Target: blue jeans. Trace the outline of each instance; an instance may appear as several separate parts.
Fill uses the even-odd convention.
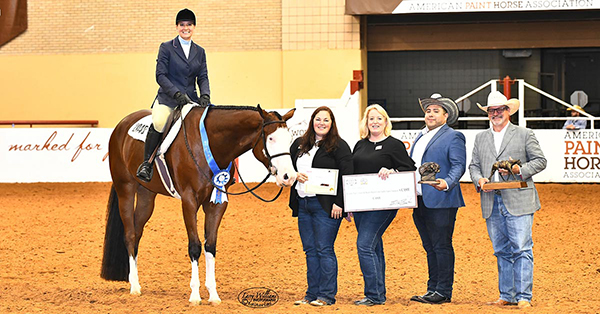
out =
[[[385,272],[386,267],[383,246],[382,236],[397,214],[397,210],[386,210],[382,211],[358,212],[354,213],[355,223],[358,232],[357,245],[357,249],[359,260],[364,282],[364,293],[366,297],[377,303],[383,303],[386,301]]]
[[[520,216],[513,216],[507,210],[500,195],[494,195],[494,202],[492,214],[486,221],[489,236],[493,244],[494,254],[497,258],[500,298],[506,301],[512,302],[516,302],[524,300],[530,302],[532,298],[533,274],[533,249],[532,232],[533,214],[529,214]]]
[[[331,304],[335,303],[335,297],[337,293],[337,281],[338,267],[337,260],[334,249],[334,245],[341,222],[341,219],[332,219],[322,207],[316,197],[307,197],[305,198],[299,198],[298,226],[301,240],[306,257],[307,269],[307,282],[308,286],[305,297],[309,301],[319,299]]]
[[[429,277],[427,284],[427,291],[437,292],[448,298],[452,298],[455,256],[452,244],[452,239],[458,208],[439,208],[432,209],[425,207],[422,198],[418,196],[418,208],[413,210],[413,220],[421,238],[423,247],[427,254],[428,271]]]

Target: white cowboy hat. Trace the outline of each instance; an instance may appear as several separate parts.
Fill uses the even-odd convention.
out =
[[[459,110],[457,104],[451,99],[442,97],[440,94],[436,93],[429,98],[419,99],[419,103],[423,112],[425,112],[428,106],[433,105],[437,105],[442,107],[448,113],[448,117],[446,121],[447,125],[452,125],[458,121],[459,115]]]
[[[501,92],[497,91],[492,91],[488,96],[487,102],[487,106],[483,106],[478,103],[476,104],[479,108],[487,113],[487,109],[490,107],[502,106],[505,105],[509,107],[510,111],[510,115],[512,115],[519,110],[520,102],[516,97],[509,100]]]

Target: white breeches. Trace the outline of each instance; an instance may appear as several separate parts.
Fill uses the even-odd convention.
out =
[[[168,117],[172,113],[173,109],[165,105],[159,104],[157,99],[155,101],[152,110],[152,122],[155,130],[162,133],[165,127]]]

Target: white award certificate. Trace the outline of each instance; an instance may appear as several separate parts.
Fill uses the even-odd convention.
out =
[[[349,212],[372,211],[380,210],[406,208],[417,208],[416,180],[414,171],[406,171],[397,173],[390,174],[386,180],[382,180],[377,174],[345,175],[343,177],[344,211]]]
[[[304,192],[308,194],[333,195],[337,195],[337,191],[338,177],[339,169],[312,168],[306,171],[306,175],[308,176],[308,181],[304,182]]]

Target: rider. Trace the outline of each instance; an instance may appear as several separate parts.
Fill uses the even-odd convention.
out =
[[[176,29],[179,35],[175,38],[160,45],[157,61],[156,72],[156,80],[160,87],[152,107],[152,123],[147,134],[144,151],[144,160],[137,170],[137,177],[146,182],[152,180],[153,166],[149,161],[162,136],[167,119],[176,107],[185,105],[189,99],[203,106],[210,105],[210,90],[207,70],[205,50],[191,40],[196,24],[195,14],[187,8],[179,11],[176,17]],[[198,97],[196,90],[196,82],[200,90],[200,97]]]

